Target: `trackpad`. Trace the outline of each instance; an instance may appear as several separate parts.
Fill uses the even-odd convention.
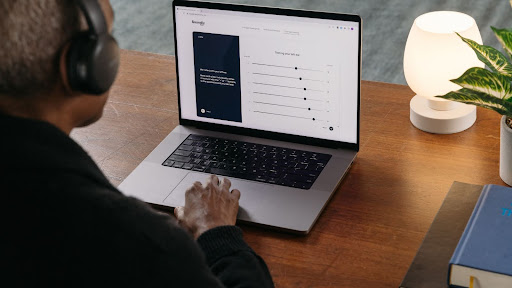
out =
[[[229,178],[232,184],[230,189],[236,189],[240,190],[242,195],[240,200],[240,204],[238,218],[249,221],[253,221],[264,220],[258,218],[264,218],[270,215],[257,210],[267,207],[276,211],[280,208],[286,207],[290,203],[294,202],[289,200],[283,201],[287,198],[275,197],[275,186],[271,184],[254,182],[235,178]],[[185,193],[188,188],[192,186],[194,182],[199,181],[205,183],[210,174],[195,172],[189,172],[182,181],[178,184],[164,201],[164,204],[171,207],[184,206],[185,202]],[[294,199],[292,194],[298,195],[294,193],[292,188],[285,187],[281,193],[290,199]],[[220,179],[225,176],[219,176]]]
[[[240,205],[237,218],[241,220],[268,225],[283,227],[299,227],[303,230],[308,228],[311,222],[317,215],[315,209],[305,209],[305,205],[317,205],[325,202],[319,201],[318,193],[310,193],[313,191],[297,189],[265,183],[256,182],[234,178],[229,178],[232,184],[231,189],[237,189],[241,191]],[[192,186],[194,182],[199,181],[205,183],[210,174],[198,172],[189,172],[177,186],[173,190],[164,201],[164,204],[171,207],[184,206],[185,202],[185,193],[188,188]],[[301,227],[302,223],[306,223],[307,228]],[[225,176],[219,176],[220,179]],[[293,223],[298,225],[289,225]]]
[[[192,187],[194,182],[198,181],[205,184],[208,178],[211,174],[202,173],[198,172],[189,172],[183,179],[172,191],[164,201],[164,205],[165,204],[172,207],[183,206],[185,205],[185,193],[188,188]],[[240,189],[238,182],[242,181],[245,182],[244,180],[230,179],[232,183],[231,189]],[[223,178],[225,176],[219,176],[219,179]]]

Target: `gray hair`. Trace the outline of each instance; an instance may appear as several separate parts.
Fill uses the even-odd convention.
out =
[[[22,96],[51,89],[56,83],[60,76],[59,71],[59,60],[62,48],[80,29],[80,12],[74,1],[66,0],[0,0],[0,94],[11,96]]]

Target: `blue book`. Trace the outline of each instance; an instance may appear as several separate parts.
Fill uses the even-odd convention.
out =
[[[512,287],[512,188],[494,185],[485,185],[469,220],[449,263],[448,284],[452,287],[472,287],[487,288]]]

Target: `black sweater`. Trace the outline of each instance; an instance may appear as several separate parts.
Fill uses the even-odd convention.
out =
[[[17,283],[13,287],[99,287],[109,286],[148,287],[273,287],[271,276],[264,262],[243,240],[241,230],[234,226],[225,226],[212,229],[202,234],[196,242],[191,236],[178,226],[174,218],[156,212],[143,202],[123,195],[109,182],[86,152],[68,136],[49,123],[0,115],[0,146],[1,150],[0,171],[2,241],[1,264],[1,283]]]

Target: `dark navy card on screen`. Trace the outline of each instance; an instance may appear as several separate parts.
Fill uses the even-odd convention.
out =
[[[195,73],[196,97],[197,116],[216,119],[238,122],[242,122],[241,100],[240,77],[240,63],[239,40],[238,36],[193,32],[194,63]]]

